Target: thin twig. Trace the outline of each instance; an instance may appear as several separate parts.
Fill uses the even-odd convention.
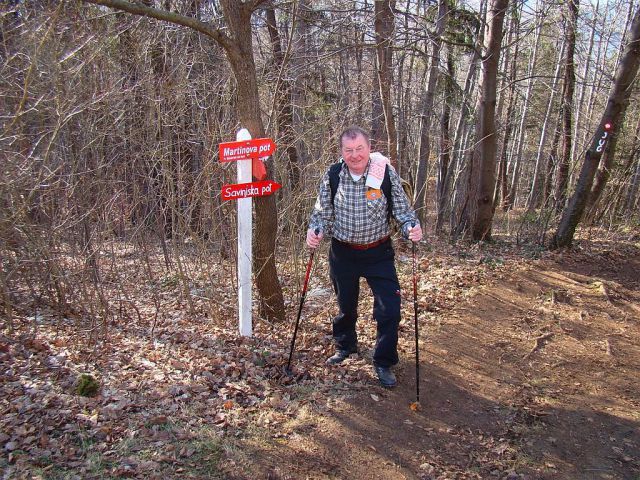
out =
[[[546,341],[547,340],[551,338],[554,334],[550,332],[540,336],[535,339],[535,344],[531,351],[522,358],[526,359],[529,358],[531,355],[543,347]]]
[[[606,347],[606,354],[610,356],[613,356],[612,347],[610,341],[611,340],[607,338],[605,341]]]

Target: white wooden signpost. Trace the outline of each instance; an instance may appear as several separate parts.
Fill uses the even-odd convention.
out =
[[[219,162],[226,162],[237,161],[237,185],[224,185],[221,193],[224,200],[237,200],[238,224],[238,298],[239,332],[241,336],[252,337],[252,197],[270,195],[281,187],[276,182],[268,181],[251,182],[252,178],[252,163],[259,158],[267,157],[275,151],[275,143],[270,139],[266,138],[252,140],[249,132],[246,128],[237,132],[236,142],[219,143]]]

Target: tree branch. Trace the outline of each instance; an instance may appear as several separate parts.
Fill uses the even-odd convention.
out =
[[[260,4],[266,3],[267,0],[249,0],[245,2],[245,6],[248,10],[252,12],[254,11],[262,5]]]
[[[226,50],[233,48],[233,43],[228,36],[218,29],[212,27],[208,24],[194,18],[181,15],[163,10],[150,7],[137,3],[133,3],[126,0],[82,0],[86,3],[101,5],[120,10],[133,14],[148,17],[191,28],[215,40],[220,46]]]

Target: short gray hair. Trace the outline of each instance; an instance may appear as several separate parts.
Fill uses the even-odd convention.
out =
[[[340,148],[342,148],[342,143],[344,138],[347,138],[353,140],[359,135],[363,137],[370,146],[370,137],[368,133],[362,128],[356,125],[351,125],[343,130],[339,138],[340,142]]]

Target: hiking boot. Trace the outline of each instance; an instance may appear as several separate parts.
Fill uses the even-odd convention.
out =
[[[396,386],[397,382],[396,378],[394,374],[389,367],[374,366],[374,369],[382,386],[387,388],[391,388]]]
[[[346,359],[353,353],[356,353],[356,351],[341,350],[337,350],[335,354],[327,359],[325,363],[328,365],[336,365],[341,363]]]

